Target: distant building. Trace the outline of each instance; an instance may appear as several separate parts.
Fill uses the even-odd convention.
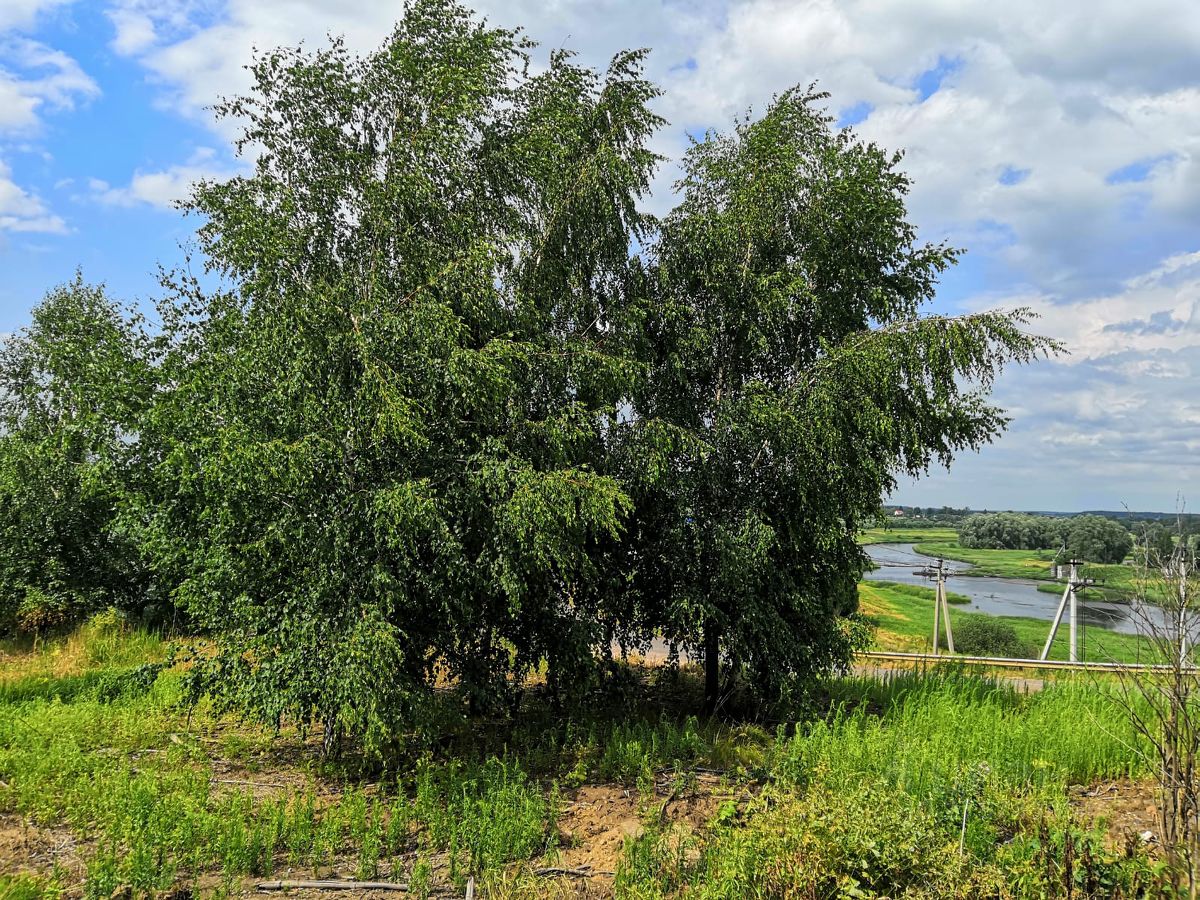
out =
[[[902,509],[897,508],[893,513],[893,517],[902,517],[905,515]]]

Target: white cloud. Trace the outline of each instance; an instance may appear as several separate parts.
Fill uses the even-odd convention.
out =
[[[1003,241],[984,248],[1013,274],[1056,292],[1081,293],[1120,281],[1123,267],[1147,262],[1136,237],[1146,234],[1146,216],[1200,228],[1200,141],[1192,124],[1200,115],[1200,85],[1192,61],[1200,55],[1200,7],[1182,0],[1149,0],[1136,6],[1116,0],[1074,6],[1023,0],[1002,4],[965,4],[952,0],[897,4],[873,0],[735,0],[729,4],[643,3],[636,0],[562,0],[556,3],[488,0],[478,5],[497,25],[525,24],[531,36],[549,46],[577,47],[585,61],[599,66],[623,46],[651,46],[650,72],[667,90],[660,107],[674,126],[655,143],[658,150],[676,154],[685,146],[683,128],[723,127],[750,106],[761,108],[775,92],[819,78],[839,110],[865,102],[874,107],[860,131],[887,147],[907,149],[906,167],[917,181],[910,206],[928,236],[965,243],[985,225]],[[205,109],[218,97],[245,89],[251,48],[323,42],[327,33],[344,34],[352,49],[373,49],[403,10],[400,1],[351,4],[338,0],[229,0],[219,5],[198,0],[115,0],[110,15],[116,27],[114,48],[137,57],[163,88],[165,105],[211,122]],[[916,80],[943,63],[942,88],[923,100]],[[1155,160],[1139,177],[1108,183],[1113,171]],[[656,184],[661,207],[672,174],[668,169]],[[1027,172],[1018,183],[1002,184],[1000,179],[1007,170]]]
[[[1200,256],[1200,252],[1173,255],[1147,272],[1127,279],[1118,291],[1081,299],[1063,300],[1041,293],[999,298],[992,296],[968,303],[973,308],[1028,306],[1038,315],[1035,330],[1063,341],[1072,355],[1066,361],[1068,365],[1100,360],[1131,351],[1148,354],[1156,351],[1200,348]],[[1167,375],[1147,360],[1140,374]]]
[[[1088,508],[1172,509],[1176,492],[1189,492],[1200,480],[1200,334],[1200,252],[1174,254],[1110,293],[1070,301],[1035,295],[984,298],[970,304],[974,309],[1031,305],[1040,315],[1032,330],[1064,340],[1071,355],[1008,372],[998,385],[994,401],[1008,409],[1014,419],[1006,435],[979,454],[961,457],[950,474],[938,470],[916,483],[905,480],[895,498],[899,502],[1066,510]]]
[[[43,43],[18,35],[16,30],[32,25],[40,13],[60,4],[43,0],[4,0],[0,5],[0,138],[18,138],[38,135],[42,131],[44,113],[71,110],[77,103],[98,96],[99,88],[72,57]],[[0,157],[0,231],[65,234],[67,228],[62,218],[50,210],[36,192],[14,182],[9,164]],[[17,143],[17,152],[38,153],[47,161],[50,157],[45,151],[25,143]]]
[[[217,161],[215,151],[210,148],[199,148],[186,163],[167,167],[158,171],[136,171],[128,185],[115,187],[100,179],[90,179],[88,186],[92,197],[104,204],[129,207],[147,205],[163,209],[172,209],[180,201],[189,197],[193,186],[196,182],[204,179],[219,180],[230,177],[232,170]]]
[[[0,159],[0,231],[21,232],[36,232],[62,234],[66,232],[66,225],[60,217],[52,213],[38,197],[17,185],[11,178],[11,169]]]
[[[949,473],[938,469],[916,482],[905,479],[894,497],[900,503],[969,505],[994,509],[1018,508],[1052,510],[1107,509],[1172,510],[1177,492],[1200,496],[1200,397],[1194,389],[1200,374],[1200,345],[1182,349],[1152,352],[1126,351],[1092,360],[1045,363],[1010,372],[1001,382],[995,399],[1004,407],[1021,406],[1006,434],[978,454],[963,454]]]
[[[198,0],[119,0],[109,7],[107,14],[114,28],[114,36],[109,46],[120,55],[136,55],[160,43],[183,38],[199,29],[195,20],[203,21],[212,13],[214,4]]]
[[[11,29],[24,28],[32,25],[40,14],[50,11],[57,7],[67,5],[74,0],[4,0],[0,5],[0,34]]]
[[[92,98],[99,94],[99,87],[80,67],[76,61],[66,54],[33,40],[11,36],[0,41],[0,92],[0,134],[36,132],[41,124],[40,115],[43,110],[71,110],[78,100]]]

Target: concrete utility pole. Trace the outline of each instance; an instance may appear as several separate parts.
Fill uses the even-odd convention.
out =
[[[935,602],[933,632],[933,655],[939,654],[941,619],[944,614],[945,629],[948,649],[951,654],[955,652],[953,635],[951,625],[945,585],[945,579],[948,574],[945,570],[943,560],[938,557],[936,566],[914,571],[914,575],[936,579]]]
[[[1082,579],[1078,578],[1078,566],[1082,565],[1084,561],[1073,559],[1069,561],[1069,576],[1045,645],[1039,659],[1046,661],[1069,600],[1070,607],[1069,658],[1070,662],[1078,662],[1077,645],[1077,593],[1078,589],[1095,584],[1095,580],[1090,578]]]

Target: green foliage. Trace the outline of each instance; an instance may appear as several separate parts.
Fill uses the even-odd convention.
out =
[[[1147,896],[1162,887],[1149,860],[1107,849],[1103,836],[1076,821],[1065,807],[1047,809],[1036,797],[1014,796],[987,776],[974,789],[956,794],[942,810],[905,795],[896,796],[884,782],[870,780],[833,787],[820,772],[803,794],[768,788],[733,821],[717,821],[704,837],[654,829],[630,845],[616,878],[616,896],[647,898],[686,896],[702,898],[787,897],[918,898],[1068,896],[1099,898]],[[968,828],[959,831],[965,803]],[[961,835],[964,853],[957,846]]]
[[[1090,515],[1072,517],[1067,535],[1067,548],[1071,557],[1091,562],[1115,564],[1122,563],[1133,547],[1133,539],[1129,532],[1120,524],[1102,516]]]
[[[414,813],[425,824],[428,847],[450,851],[451,876],[492,869],[512,860],[528,859],[553,849],[557,836],[555,828],[559,803],[556,789],[547,795],[538,785],[531,783],[515,761],[491,759],[479,766],[434,766],[427,759],[418,767]]]
[[[1007,623],[986,617],[971,617],[955,627],[955,645],[957,651],[967,655],[973,655],[1032,659],[1039,649],[1021,639],[1014,627]]]
[[[709,743],[701,732],[696,718],[690,718],[681,725],[674,725],[668,721],[653,723],[619,723],[605,734],[603,750],[593,769],[593,776],[605,781],[612,780],[633,786],[648,779],[653,782],[654,770],[668,762],[679,768],[693,765],[705,757]]]
[[[708,133],[684,157],[680,204],[665,218],[651,253],[642,347],[650,372],[639,385],[633,408],[645,424],[631,433],[629,455],[638,461],[628,566],[646,620],[675,642],[709,658],[720,651],[762,691],[778,691],[785,681],[845,664],[850,647],[836,619],[854,609],[854,584],[865,562],[856,538],[862,526],[873,521],[898,472],[921,473],[933,460],[948,464],[957,450],[977,447],[997,436],[1007,420],[983,398],[1005,363],[1030,361],[1057,346],[1023,331],[1027,312],[989,313],[954,319],[918,316],[957,251],[942,245],[921,245],[905,213],[906,180],[897,157],[836,128],[820,106],[826,95],[795,89],[783,92],[759,119],[740,121],[730,134]],[[710,698],[715,699],[715,665],[708,665]]]
[[[684,158],[679,205],[659,223],[639,211],[654,172],[655,88],[643,76],[644,51],[618,53],[603,74],[579,65],[563,50],[534,67],[521,33],[489,27],[453,0],[414,0],[377,51],[357,56],[338,39],[318,49],[268,49],[251,63],[249,92],[216,104],[217,117],[236,123],[249,174],[197,186],[185,209],[199,218],[198,241],[218,289],[180,273],[166,275],[154,334],[79,279],[48,297],[31,328],[0,355],[4,436],[0,441],[0,578],[8,620],[39,627],[78,618],[99,607],[179,607],[214,641],[190,661],[189,700],[210,696],[267,724],[323,725],[327,752],[349,733],[379,755],[414,729],[429,736],[461,713],[516,708],[527,675],[543,671],[555,701],[581,696],[600,679],[614,640],[637,647],[657,637],[707,657],[714,703],[718,655],[757,693],[778,699],[809,678],[843,666],[866,632],[852,617],[864,556],[855,539],[902,471],[913,475],[995,438],[1007,420],[985,397],[1003,367],[1056,351],[1055,343],[1026,333],[1027,312],[921,317],[956,249],[919,243],[905,210],[900,158],[834,127],[813,90],[785,90],[760,117],[698,140]],[[452,683],[464,708],[450,710],[434,696],[435,684]]]
[[[1009,512],[974,514],[958,525],[958,540],[961,546],[972,549],[1002,549],[1015,550],[1056,549],[1065,545],[1071,521],[1061,518]]]
[[[0,874],[0,899],[5,900],[42,900],[42,898],[57,898],[63,893],[62,889],[53,883],[47,883],[41,879],[23,874],[16,875]]]
[[[155,410],[155,442],[163,447],[143,541],[197,621],[220,637],[218,655],[197,662],[195,683],[265,720],[323,721],[329,735],[352,732],[377,748],[406,726],[425,724],[435,680],[453,678],[476,709],[511,699],[525,675],[547,661],[555,685],[586,687],[595,649],[608,646],[596,614],[598,549],[616,539],[631,501],[606,464],[606,440],[635,370],[620,333],[632,271],[628,245],[648,227],[636,208],[656,159],[645,146],[658,121],[646,104],[658,92],[641,77],[641,53],[620,53],[603,76],[555,52],[547,69],[532,73],[519,35],[484,26],[450,0],[415,1],[379,50],[358,58],[337,41],[322,50],[271,50],[253,63],[251,93],[217,105],[217,114],[246,123],[241,143],[256,148],[253,174],[199,187],[189,208],[204,216],[200,243],[214,266],[237,286],[234,294],[206,294],[182,280],[166,305],[171,389]]]
[[[628,847],[617,877],[617,896],[644,897],[698,896],[715,898],[815,896],[914,897],[1138,896],[1154,890],[1154,871],[1146,858],[1107,850],[1101,837],[1076,820],[1062,799],[1064,786],[1139,770],[1140,746],[1120,711],[1091,683],[1063,683],[1026,696],[1002,683],[943,669],[884,680],[844,679],[830,683],[834,699],[845,704],[830,719],[799,726],[790,737],[782,728],[771,751],[768,786],[756,798],[719,811],[706,834],[654,828]]]
[[[1132,548],[1133,540],[1127,529],[1110,519],[1094,515],[1083,515],[1066,518],[1039,516],[1020,513],[990,513],[973,515],[962,522],[958,529],[959,543],[963,548],[974,549],[1028,550],[1065,548],[1064,560],[1072,557],[1095,563],[1121,563]]]
[[[32,323],[0,346],[0,629],[16,627],[36,632],[61,627],[111,605],[134,609],[144,603],[148,578],[135,546],[119,522],[119,511],[135,481],[138,464],[135,425],[150,396],[152,383],[148,344],[139,317],[126,313],[99,287],[88,286],[78,273],[73,281],[52,290],[34,310]]]

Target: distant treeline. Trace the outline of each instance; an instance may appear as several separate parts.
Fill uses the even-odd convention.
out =
[[[936,507],[919,507],[887,506],[884,510],[885,514],[892,515],[898,510],[907,516],[924,519],[933,524],[953,524],[965,518],[975,514],[970,507],[958,508],[948,506]]]
[[[1034,515],[1023,513],[1001,512],[976,514],[964,519],[958,527],[959,542],[961,546],[975,549],[1058,550],[1064,558],[1075,558],[1098,563],[1121,563],[1133,548],[1133,539],[1129,531],[1118,522],[1096,515],[1083,515],[1067,518]]]

